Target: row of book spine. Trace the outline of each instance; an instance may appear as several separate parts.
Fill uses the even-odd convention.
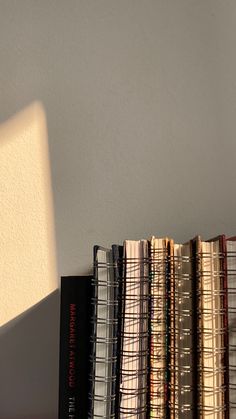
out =
[[[148,240],[125,240],[122,246],[114,245],[109,249],[94,245],[94,272],[92,276],[78,277],[63,277],[61,281],[60,385],[59,394],[59,418],[86,418],[129,419],[133,418],[180,419],[236,419],[236,238],[227,239],[222,235],[208,241],[202,241],[199,236],[184,244],[176,244],[172,239],[152,237]]]

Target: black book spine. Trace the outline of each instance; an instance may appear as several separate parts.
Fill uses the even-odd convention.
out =
[[[61,278],[61,298],[60,321],[60,342],[59,387],[59,419],[87,419],[88,415],[89,371],[89,353],[90,347],[89,343],[90,333],[90,318],[91,296],[91,276],[72,276]]]

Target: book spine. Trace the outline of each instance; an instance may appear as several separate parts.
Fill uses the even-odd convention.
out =
[[[236,285],[236,237],[232,237],[227,239],[226,243],[227,259],[227,312],[228,320],[227,353],[228,376],[227,387],[229,402],[229,412],[225,418],[236,419],[236,381],[235,377],[236,365]]]
[[[166,396],[167,374],[166,356],[167,352],[166,337],[167,333],[166,322],[166,316],[167,312],[166,307],[166,274],[167,258],[165,240],[152,237],[149,244],[150,260],[150,313],[149,328],[150,332],[149,341],[149,397],[149,402],[148,406],[150,418],[161,419],[166,418],[166,410],[167,400]]]
[[[192,339],[193,330],[192,325],[192,282],[190,256],[190,243],[186,243],[182,245],[177,244],[174,246],[175,256],[175,332],[175,367],[176,371],[175,378],[175,418],[188,419],[193,417],[193,398],[192,389],[193,377],[192,346],[193,348]]]
[[[169,326],[170,344],[168,348],[169,352],[169,400],[168,398],[169,404],[169,409],[170,419],[176,419],[176,408],[175,410],[176,403],[175,396],[176,398],[175,389],[175,384],[176,374],[175,367],[176,357],[175,350],[176,340],[175,317],[175,288],[174,265],[174,242],[171,238],[168,243],[168,249],[169,271],[169,296],[168,294],[169,302],[169,312],[168,314],[169,318],[168,322]]]
[[[122,317],[121,315],[122,311],[122,290],[123,260],[123,246],[116,245],[112,245],[112,251],[114,271],[114,281],[117,285],[116,292],[116,299],[118,303],[117,306],[116,316],[117,320],[117,325],[116,329],[114,333],[114,337],[117,337],[117,344],[114,348],[114,352],[113,356],[117,358],[114,372],[113,370],[113,374],[116,378],[114,383],[115,389],[114,387],[115,399],[115,419],[119,419],[119,409],[120,399],[119,395],[120,381],[120,371],[121,349],[121,345]]]
[[[196,237],[190,241],[191,268],[192,286],[192,367],[193,365],[192,374],[193,374],[192,387],[193,400],[192,407],[192,419],[196,419],[199,418],[199,412],[200,398],[198,390],[199,388],[199,367],[198,344],[199,340],[198,329],[198,315],[199,309],[198,304],[199,282],[199,270],[200,272],[198,254],[200,250],[200,238]]]
[[[123,280],[125,284],[124,295],[125,304],[123,314],[124,320],[122,334],[121,378],[120,389],[120,405],[119,414],[121,419],[138,417],[139,419],[143,419],[147,417],[147,386],[148,364],[148,344],[149,340],[148,333],[148,319],[149,309],[148,305],[149,297],[148,293],[149,277],[149,273],[147,267],[147,241],[134,241],[126,240],[124,243],[124,264],[125,268]]]
[[[115,268],[111,249],[106,249],[100,246],[94,246],[94,277],[92,284],[94,298],[92,303],[93,309],[92,323],[93,328],[91,336],[92,354],[90,361],[91,363],[91,373],[89,378],[91,383],[90,408],[88,418],[104,418],[115,419],[117,412],[117,378],[119,374],[118,359],[120,351],[120,336],[118,336],[118,330],[120,326],[120,320],[118,316],[120,307],[120,300],[119,296],[120,288],[120,283],[118,270],[118,266]]]
[[[229,373],[229,336],[228,313],[228,288],[227,265],[227,254],[226,239],[225,235],[221,235],[219,241],[220,239],[221,253],[221,269],[223,277],[223,313],[224,313],[223,317],[224,339],[224,374],[225,396],[225,405],[226,409],[225,414],[225,419],[229,419],[230,415],[229,391],[229,384],[230,380]]]
[[[87,419],[88,399],[88,394],[89,390],[88,381],[89,335],[90,334],[88,326],[89,322],[90,289],[91,277],[88,276],[84,277],[61,277],[61,298],[60,321],[60,345],[59,378],[59,419]]]
[[[220,342],[220,347],[221,353],[218,357],[218,362],[221,373],[221,377],[220,385],[218,390],[221,395],[221,409],[223,412],[225,419],[229,418],[230,411],[229,404],[229,350],[228,327],[228,290],[227,267],[227,256],[226,239],[225,235],[220,235],[210,240],[213,244],[218,243],[219,249],[219,256],[218,254],[219,262],[218,272],[219,278],[219,290],[218,294],[219,306],[218,314],[219,322],[220,329],[216,333],[217,337]]]

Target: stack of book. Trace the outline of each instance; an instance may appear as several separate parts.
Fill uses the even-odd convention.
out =
[[[227,238],[223,235],[204,242],[199,236],[184,244],[176,244],[173,239],[152,237],[148,240],[125,240],[122,246],[113,244],[110,250],[94,245],[94,272],[92,276],[76,277],[62,277],[61,282],[60,384],[59,395],[59,419],[71,418],[144,419],[148,418],[165,419],[232,419],[236,417],[236,238]]]

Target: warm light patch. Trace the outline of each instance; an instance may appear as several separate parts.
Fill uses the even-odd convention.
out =
[[[41,105],[36,102],[0,126],[0,302],[0,325],[4,324],[34,305],[54,290],[57,286],[54,228],[52,197],[46,123],[44,111]]]

